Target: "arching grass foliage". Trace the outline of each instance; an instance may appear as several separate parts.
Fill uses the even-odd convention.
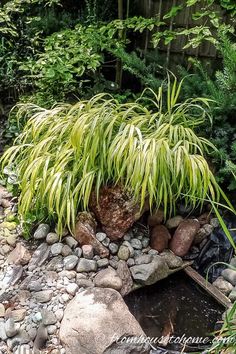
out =
[[[95,188],[98,194],[100,186],[109,182],[122,184],[142,206],[147,195],[151,206],[163,206],[167,215],[173,209],[178,199],[183,198],[185,203],[193,206],[209,197],[213,200],[219,200],[219,188],[204,156],[215,148],[209,141],[196,135],[194,131],[205,119],[208,101],[202,98],[192,99],[178,103],[181,86],[175,79],[172,84],[168,81],[167,95],[162,92],[164,88],[160,87],[158,93],[152,92],[153,98],[148,106],[153,108],[149,110],[145,104],[147,92],[135,103],[120,104],[112,97],[105,94],[100,94],[87,101],[81,101],[73,105],[62,104],[48,110],[29,104],[18,106],[17,111],[18,118],[30,116],[23,131],[15,141],[15,145],[6,151],[1,161],[2,167],[9,166],[17,171],[20,183],[19,213],[25,218],[33,210],[39,215],[44,211],[57,222],[59,233],[67,225],[72,232],[78,210],[87,208],[91,191]]]

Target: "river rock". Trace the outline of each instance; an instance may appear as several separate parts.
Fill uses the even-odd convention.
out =
[[[155,283],[158,281],[167,277],[169,273],[169,269],[165,261],[161,256],[155,255],[153,258],[152,262],[148,264],[135,265],[131,267],[130,268],[131,273],[134,281],[143,285],[150,285]]]
[[[36,302],[45,303],[51,300],[53,296],[53,291],[51,290],[43,290],[41,291],[33,293],[35,294],[33,295]]]
[[[78,285],[75,283],[71,283],[66,286],[66,290],[68,293],[69,294],[74,296],[78,289]]]
[[[179,257],[174,254],[169,250],[165,250],[165,251],[160,254],[160,255],[165,261],[170,269],[175,269],[181,267],[183,265],[183,261],[181,257]]]
[[[213,285],[217,288],[224,294],[227,296],[229,295],[229,294],[233,289],[233,285],[229,282],[224,279],[223,276],[221,276],[217,278],[213,283]]]
[[[73,253],[71,248],[67,245],[65,245],[67,244],[63,245],[61,252],[61,253],[63,257],[67,257],[68,256],[73,254],[71,253]]]
[[[41,311],[42,319],[42,323],[47,326],[49,325],[53,325],[54,324],[57,322],[57,318],[55,314],[53,312],[46,309],[42,309]]]
[[[63,258],[60,254],[59,256],[53,257],[49,262],[47,265],[47,270],[50,271],[55,271],[57,272],[62,270],[63,266]]]
[[[54,256],[56,256],[60,255],[63,247],[63,243],[59,242],[55,243],[51,246],[51,254]]]
[[[72,249],[76,248],[78,244],[77,240],[73,237],[71,236],[67,236],[64,238],[62,239],[66,241],[64,242]]]
[[[0,319],[0,340],[4,340],[3,341],[7,339],[7,335],[6,334],[4,321]]]
[[[59,240],[59,235],[56,233],[51,233],[53,232],[49,233],[48,233],[46,237],[46,242],[50,245],[51,245],[58,242]]]
[[[116,271],[112,268],[107,268],[98,272],[94,279],[94,282],[95,286],[105,288],[111,288],[119,291],[122,287],[122,281],[120,277],[118,275]]]
[[[135,203],[133,198],[131,194],[126,193],[122,187],[117,185],[111,187],[105,186],[100,189],[99,197],[97,201],[97,196],[95,192],[91,194],[90,202],[90,206],[91,210],[95,213],[97,219],[101,224],[104,231],[111,240],[117,240],[123,237],[126,231],[132,226],[135,221],[139,219],[147,207],[146,204],[142,211],[140,211],[140,207],[138,203]]]
[[[145,336],[145,335],[139,324],[134,317],[129,311],[127,306],[119,293],[113,289],[91,288],[78,293],[70,303],[66,307],[59,334],[60,339],[66,350],[66,354],[76,354],[80,353],[87,354],[103,354],[107,349],[109,351],[111,346],[118,344],[116,342],[124,336],[128,337],[137,336]],[[136,350],[138,346],[133,349],[132,353],[138,354],[140,353],[145,354],[149,353],[149,348],[144,352],[145,345],[140,349]],[[128,350],[124,353],[131,354]]]
[[[137,239],[138,238],[134,238],[130,240],[130,244],[133,248],[133,249],[137,250],[141,250],[142,248],[142,244],[141,240]]]
[[[66,270],[71,270],[75,268],[78,262],[79,258],[75,255],[70,255],[64,258],[64,266]]]
[[[188,252],[194,240],[195,236],[198,231],[200,227],[200,226],[199,222],[195,219],[188,219],[181,222],[176,230],[172,239],[170,243],[170,250],[176,255],[181,257],[185,256]]]
[[[9,317],[5,323],[5,332],[7,336],[8,337],[10,338],[15,336],[18,332],[19,330],[20,329],[16,327],[14,320],[11,316],[10,319]]]
[[[41,266],[45,263],[49,256],[50,252],[50,245],[49,247],[47,243],[42,243],[42,244],[38,246],[38,247],[34,252],[29,263],[29,269],[32,270],[36,268],[37,267]]]
[[[97,271],[97,265],[96,261],[92,260],[88,260],[88,259],[83,258],[79,260],[77,267],[77,272],[92,272]]]
[[[83,257],[87,259],[92,259],[94,255],[93,249],[92,245],[83,245],[82,248]]]
[[[78,214],[77,221],[75,229],[75,236],[76,240],[81,244],[79,245],[91,245],[95,251],[96,253],[100,255],[100,257],[105,258],[109,256],[109,250],[105,247],[97,240],[96,235],[96,228],[97,224],[91,213],[86,212],[82,212]]]
[[[23,320],[25,318],[26,314],[26,309],[24,308],[19,308],[21,309],[16,309],[11,311],[11,315],[15,322],[19,322]]]
[[[34,239],[39,240],[45,239],[48,234],[50,230],[50,226],[47,224],[40,224],[34,234]]]
[[[31,258],[31,254],[30,253],[24,246],[21,242],[18,242],[15,248],[12,250],[7,259],[8,263],[13,263],[17,265],[19,264],[24,265],[25,265],[29,262]]]
[[[213,229],[214,229],[212,225],[208,224],[204,224],[198,231],[195,236],[194,241],[194,245],[198,245],[199,244],[207,237],[212,233]]]
[[[163,225],[156,225],[151,231],[150,239],[150,243],[151,247],[159,252],[162,252],[163,250],[168,248],[168,243],[171,238],[171,236],[167,228]]]
[[[234,286],[236,286],[236,270],[230,269],[226,269],[222,271],[222,275],[224,279],[228,281]]]
[[[164,218],[164,211],[162,209],[158,209],[157,211],[152,214],[148,216],[148,225],[151,227],[155,227],[153,226],[159,225],[163,222]]]
[[[119,259],[127,261],[130,256],[130,251],[128,247],[124,245],[121,245],[118,251],[118,254],[117,255]]]
[[[236,300],[236,288],[235,286],[231,292],[230,292],[229,296],[228,296],[232,303],[233,301],[233,304]]]
[[[0,305],[0,317],[4,317],[5,315],[5,308],[3,304],[1,302]]]
[[[127,264],[125,261],[120,260],[118,263],[117,268],[117,273],[120,278],[122,281],[122,287],[120,290],[120,292],[123,297],[131,292],[133,284],[133,282],[131,274]]]
[[[147,264],[151,263],[153,259],[153,256],[149,254],[142,254],[144,255],[140,255],[135,258],[135,263],[136,265]]]
[[[97,266],[100,268],[104,268],[108,266],[109,265],[109,261],[108,258],[105,258],[97,260]]]
[[[168,229],[173,229],[178,227],[183,220],[183,217],[179,215],[176,216],[171,218],[167,220],[166,224],[165,224]]]
[[[119,248],[118,244],[117,244],[113,242],[112,241],[109,245],[109,249],[112,255],[116,254],[117,253]]]

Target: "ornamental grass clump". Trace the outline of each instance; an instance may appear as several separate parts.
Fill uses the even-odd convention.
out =
[[[149,109],[142,103],[146,93],[135,103],[120,104],[110,95],[100,94],[87,101],[80,101],[73,105],[66,104],[57,106],[49,110],[30,104],[18,106],[18,118],[30,116],[22,132],[16,140],[15,145],[7,150],[1,159],[2,167],[10,166],[15,169],[19,177],[20,196],[19,201],[19,213],[26,219],[28,214],[34,212],[40,216],[44,210],[46,216],[57,221],[59,233],[66,225],[73,233],[77,211],[88,207],[91,191],[96,189],[97,195],[101,186],[108,183],[118,183],[124,186],[142,206],[148,196],[150,207],[163,205],[166,214],[172,211],[180,198],[193,207],[207,199],[218,200],[220,195],[219,188],[204,156],[215,148],[209,141],[193,132],[206,118],[207,100],[200,98],[178,103],[181,86],[175,79],[173,84],[168,81],[167,97],[161,86],[150,105],[153,109]]]

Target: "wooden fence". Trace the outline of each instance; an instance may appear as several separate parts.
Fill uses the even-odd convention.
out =
[[[190,48],[183,50],[183,47],[187,44],[188,38],[185,36],[178,36],[177,40],[173,40],[167,47],[162,43],[158,46],[159,51],[166,53],[168,63],[170,55],[172,60],[183,61],[185,57],[193,56],[203,58],[216,59],[218,56],[215,46],[209,42],[205,41],[196,49]],[[179,12],[175,17],[164,21],[167,22],[167,26],[165,29],[173,30],[178,28],[183,29],[188,29],[192,28],[196,26],[206,25],[206,18],[197,21],[192,19],[192,15],[197,12],[201,12],[202,5],[198,3],[198,4],[184,9]],[[138,0],[139,7],[141,15],[148,18],[155,16],[158,16],[161,20],[165,14],[168,13],[172,6],[177,6],[183,4],[184,0]],[[226,23],[230,23],[230,19],[218,5],[214,5],[213,10],[220,12]],[[207,23],[208,27],[212,27],[211,23]]]

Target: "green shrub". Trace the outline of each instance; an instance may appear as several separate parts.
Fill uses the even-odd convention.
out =
[[[57,221],[60,234],[66,224],[73,231],[77,211],[88,207],[90,193],[94,189],[99,193],[100,186],[107,183],[121,183],[140,203],[140,208],[144,204],[145,198],[149,197],[150,206],[163,204],[166,215],[172,211],[180,198],[193,207],[202,203],[207,198],[218,201],[220,192],[217,184],[204,156],[209,151],[214,150],[214,146],[207,140],[195,134],[194,129],[205,121],[208,101],[202,98],[189,99],[182,103],[178,103],[182,82],[178,86],[176,78],[171,86],[169,79],[165,108],[162,86],[154,97],[152,104],[155,109],[149,110],[141,104],[141,99],[134,103],[120,104],[110,96],[101,94],[88,101],[81,101],[74,105],[59,105],[49,111],[33,105],[20,105],[18,112],[18,117],[30,115],[31,117],[26,124],[24,130],[16,140],[15,145],[7,150],[2,159],[2,167],[8,166],[15,169],[19,177],[20,187],[19,211],[26,221],[33,209],[38,218],[48,216]]]

